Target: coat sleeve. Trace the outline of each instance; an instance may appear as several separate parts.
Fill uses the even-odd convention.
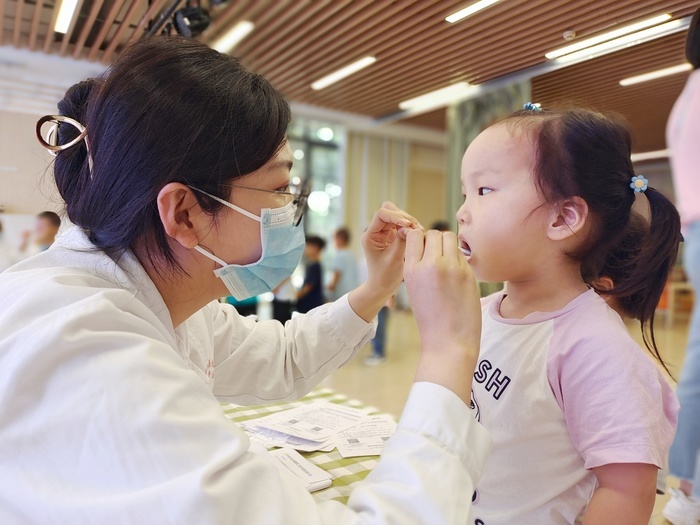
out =
[[[462,401],[444,388],[428,383],[415,384],[396,433],[389,441],[378,466],[352,494],[347,506],[331,501],[318,504],[297,482],[281,476],[270,456],[251,451],[246,435],[226,417],[209,389],[149,323],[136,314],[128,315],[112,307],[92,304],[40,331],[13,364],[13,372],[32,375],[32,386],[23,392],[29,404],[12,401],[17,410],[11,425],[0,425],[0,436],[4,445],[0,451],[4,474],[0,480],[0,521],[4,523],[78,523],[108,525],[165,523],[173,525],[209,524],[362,525],[392,524],[413,525],[467,524],[472,491],[485,459],[490,441]],[[38,364],[34,358],[45,354],[48,358]]]
[[[306,314],[296,316],[284,325],[276,321],[257,322],[251,318],[242,317],[229,305],[213,303],[208,306],[211,312],[214,353],[214,394],[221,399],[244,405],[266,403],[299,398],[307,393],[328,375],[346,363],[374,336],[375,324],[364,322],[351,308],[346,295],[338,300],[315,309]]]

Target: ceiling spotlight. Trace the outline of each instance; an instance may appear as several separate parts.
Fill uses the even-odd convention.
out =
[[[208,11],[199,7],[185,7],[175,12],[173,19],[173,23],[177,33],[187,38],[193,38],[198,36],[204,32],[209,26],[211,21]]]

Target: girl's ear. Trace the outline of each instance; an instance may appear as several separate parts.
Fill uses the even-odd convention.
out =
[[[553,208],[551,217],[547,229],[547,234],[550,239],[554,241],[562,241],[578,234],[586,225],[588,214],[588,205],[581,197],[573,197],[564,201],[557,207]]]
[[[611,278],[607,276],[600,276],[592,281],[592,285],[602,294],[610,290],[615,286]]]

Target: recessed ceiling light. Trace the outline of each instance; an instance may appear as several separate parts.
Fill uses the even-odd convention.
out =
[[[670,149],[665,149],[663,150],[659,150],[647,152],[637,153],[632,153],[631,158],[632,162],[638,162],[646,160],[650,160],[664,158],[668,158],[670,155]]]
[[[676,74],[683,72],[692,70],[693,66],[689,63],[686,63],[669,67],[643,74],[624,79],[619,82],[621,86],[628,86]]]
[[[661,24],[671,18],[671,14],[665,14],[633,24],[584,40],[575,43],[555,50],[545,54],[545,58],[552,59],[557,58],[580,50],[594,46],[643,29]]]
[[[675,20],[612,40],[556,58],[556,62],[569,63],[578,62],[598,57],[643,43],[684,30],[688,27],[689,23],[679,19]]]
[[[463,9],[452,14],[445,18],[446,22],[454,23],[461,20],[498,2],[500,0],[481,0]]]
[[[403,110],[411,110],[424,109],[433,106],[437,107],[447,105],[450,101],[458,99],[464,96],[471,86],[468,82],[459,82],[449,86],[403,101],[399,103],[399,108]]]
[[[222,53],[228,53],[254,29],[254,24],[248,21],[240,21],[211,45],[212,48]]]
[[[372,56],[367,56],[342,68],[318,80],[311,84],[312,89],[317,90],[321,90],[358,71],[376,62],[376,58]]]
[[[54,30],[56,32],[64,34],[68,31],[77,6],[78,0],[63,0],[55,23]]]

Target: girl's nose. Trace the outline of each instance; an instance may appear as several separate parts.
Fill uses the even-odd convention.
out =
[[[465,224],[467,220],[468,213],[466,207],[466,203],[463,203],[458,210],[456,214],[456,217],[459,224]]]

